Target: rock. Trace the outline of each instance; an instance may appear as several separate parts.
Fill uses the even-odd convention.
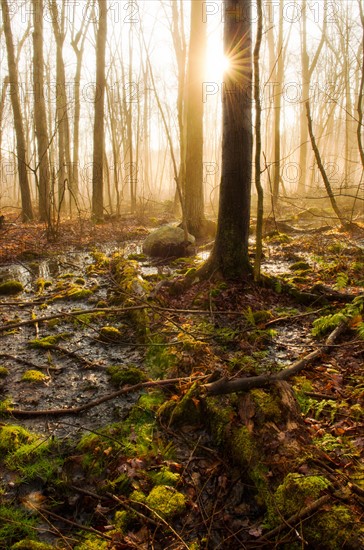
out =
[[[149,256],[166,258],[175,257],[181,257],[193,254],[194,250],[195,239],[192,235],[188,234],[188,241],[186,244],[184,237],[184,232],[182,228],[166,225],[157,229],[148,235],[143,244],[143,252]]]

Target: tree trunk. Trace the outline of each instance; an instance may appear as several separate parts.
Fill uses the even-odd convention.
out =
[[[99,22],[96,41],[96,81],[93,142],[93,164],[92,187],[92,215],[96,222],[103,220],[103,171],[104,149],[104,107],[105,85],[105,56],[106,44],[107,22],[107,0],[98,0],[99,18]]]
[[[230,60],[231,66],[224,76],[223,101],[222,173],[220,191],[217,233],[213,250],[208,260],[201,270],[201,275],[210,274],[216,271],[220,272],[224,278],[231,279],[238,278],[251,272],[248,254],[252,160],[252,49],[251,6],[246,4],[245,0],[224,0],[225,17],[224,28],[224,52]]]
[[[256,249],[254,265],[254,277],[256,281],[260,281],[260,271],[263,246],[262,245],[264,202],[263,188],[261,182],[261,113],[259,61],[262,36],[263,19],[262,8],[262,0],[257,0],[257,9],[258,15],[257,34],[254,52],[254,89],[255,109],[256,113],[255,124],[255,184],[257,192],[257,216],[256,239]]]
[[[44,11],[43,0],[32,0],[33,12],[33,23],[34,27],[33,36],[33,83],[35,96],[34,110],[35,128],[37,141],[39,176],[39,216],[41,221],[48,221],[50,213],[49,208],[50,172],[48,158],[49,139],[48,135],[45,100],[43,91],[44,89],[44,68],[43,45],[43,19]]]
[[[186,115],[187,123],[186,150],[185,200],[185,214],[188,231],[196,237],[201,237],[203,232],[204,218],[203,173],[203,124],[204,104],[202,100],[202,85],[204,80],[206,49],[207,25],[201,16],[203,4],[203,0],[196,0],[191,3],[191,27],[187,83],[187,111]]]
[[[277,48],[277,60],[276,81],[274,91],[274,153],[273,176],[273,195],[272,200],[275,210],[277,209],[277,205],[279,194],[279,186],[281,174],[281,138],[280,134],[281,114],[282,92],[284,73],[283,35],[283,0],[280,0],[279,13],[279,26]]]
[[[7,50],[11,97],[14,120],[14,125],[16,137],[16,141],[18,173],[22,207],[22,220],[25,222],[33,219],[33,211],[31,201],[30,189],[27,172],[26,159],[26,151],[24,130],[20,105],[18,72],[15,58],[13,40],[10,19],[8,0],[1,0],[3,25]]]

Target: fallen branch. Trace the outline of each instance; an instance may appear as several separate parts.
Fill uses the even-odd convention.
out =
[[[339,326],[334,329],[327,338],[322,348],[314,351],[293,363],[289,368],[284,369],[278,373],[270,374],[270,373],[252,377],[243,378],[239,378],[231,380],[223,378],[211,383],[205,384],[202,388],[210,395],[218,395],[237,392],[238,391],[247,391],[256,388],[266,387],[277,381],[286,380],[302,371],[310,362],[319,357],[331,346],[340,334],[344,331],[347,326],[347,322],[342,322]]]
[[[5,353],[0,353],[0,357],[1,359],[5,359],[19,363],[29,367],[29,368],[41,370],[45,370],[60,371],[62,370],[62,368],[51,366],[53,365],[38,365],[26,359],[13,355]]]
[[[206,378],[205,376],[193,378],[178,378],[143,382],[130,386],[124,387],[114,392],[97,399],[76,407],[55,409],[41,409],[35,410],[15,409],[9,408],[1,412],[10,414],[15,417],[32,417],[48,415],[51,416],[76,415],[108,401],[112,400],[122,395],[138,391],[146,388],[168,386],[183,383],[188,383]]]

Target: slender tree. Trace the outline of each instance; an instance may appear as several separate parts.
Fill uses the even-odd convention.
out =
[[[206,51],[207,26],[202,17],[204,1],[196,0],[191,3],[191,25],[188,64],[187,87],[187,103],[186,116],[187,124],[186,147],[186,169],[184,195],[186,223],[189,232],[197,237],[203,235],[204,220],[203,159],[203,127],[204,105],[202,98],[202,86],[204,79]]]
[[[262,9],[262,0],[257,0],[257,11],[258,17],[256,41],[254,51],[254,90],[255,110],[256,114],[255,121],[255,157],[254,161],[255,171],[255,184],[257,192],[257,216],[256,239],[256,251],[254,265],[254,277],[257,282],[260,278],[260,273],[262,253],[263,220],[264,206],[264,195],[261,180],[261,110],[260,87],[260,69],[259,65],[260,57],[260,51],[262,39],[263,16]]]
[[[249,223],[250,219],[250,201],[252,166],[252,49],[251,4],[243,0],[224,0],[224,46],[225,54],[230,61],[230,69],[224,73],[223,100],[222,174],[220,188],[219,209],[216,239],[210,257],[200,271],[201,276],[210,275],[217,271],[225,278],[230,279],[239,278],[251,272],[248,251]]]
[[[95,99],[94,122],[93,149],[92,199],[92,215],[95,220],[99,221],[103,219],[103,187],[104,143],[104,108],[105,86],[105,56],[106,44],[107,22],[107,0],[98,0],[98,16],[99,20],[96,41],[96,84]]]
[[[32,0],[33,12],[33,83],[35,95],[34,114],[36,138],[37,142],[39,175],[38,179],[39,193],[39,216],[41,221],[47,221],[49,217],[49,204],[50,174],[48,158],[48,153],[49,143],[44,92],[44,68],[43,45],[43,25],[44,9],[43,0]]]
[[[8,65],[11,93],[11,100],[13,112],[16,141],[18,173],[22,207],[22,220],[25,222],[33,219],[33,211],[32,207],[30,189],[27,172],[26,157],[26,142],[24,132],[22,116],[20,104],[18,70],[14,50],[14,46],[9,11],[8,0],[2,0],[1,3],[3,23],[8,59]]]

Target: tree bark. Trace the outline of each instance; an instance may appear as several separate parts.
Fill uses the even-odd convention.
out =
[[[217,271],[226,279],[235,279],[252,272],[248,255],[248,246],[250,211],[250,200],[252,165],[252,50],[251,5],[242,0],[225,0],[224,46],[225,53],[230,60],[231,66],[224,76],[223,91],[223,126],[222,149],[222,173],[220,191],[217,231],[214,247],[209,258],[200,271],[202,277]]]
[[[44,67],[43,44],[43,23],[44,9],[43,0],[32,0],[33,12],[33,24],[34,28],[33,35],[33,81],[35,102],[34,109],[35,129],[37,141],[39,176],[39,216],[41,221],[48,221],[50,214],[49,206],[50,206],[49,196],[50,186],[50,172],[48,158],[49,139],[47,125],[46,108],[44,94]]]
[[[191,4],[191,24],[187,82],[187,107],[186,116],[187,124],[186,147],[185,203],[186,224],[189,232],[196,237],[202,236],[204,220],[203,171],[203,126],[204,104],[202,100],[202,86],[204,78],[206,53],[207,25],[202,16],[203,0],[194,0]]]
[[[3,25],[7,50],[11,97],[14,120],[14,125],[16,137],[17,160],[19,184],[21,197],[22,209],[22,220],[25,222],[33,219],[33,211],[32,207],[30,189],[27,172],[26,157],[26,145],[20,104],[19,91],[19,85],[17,65],[15,58],[13,39],[11,27],[8,0],[2,0],[1,4],[3,20]]]
[[[93,152],[92,198],[92,215],[96,222],[103,220],[103,173],[104,151],[104,107],[105,85],[105,56],[106,44],[107,22],[107,0],[98,0],[99,18],[99,23],[96,41],[96,80],[95,103],[94,119]]]

